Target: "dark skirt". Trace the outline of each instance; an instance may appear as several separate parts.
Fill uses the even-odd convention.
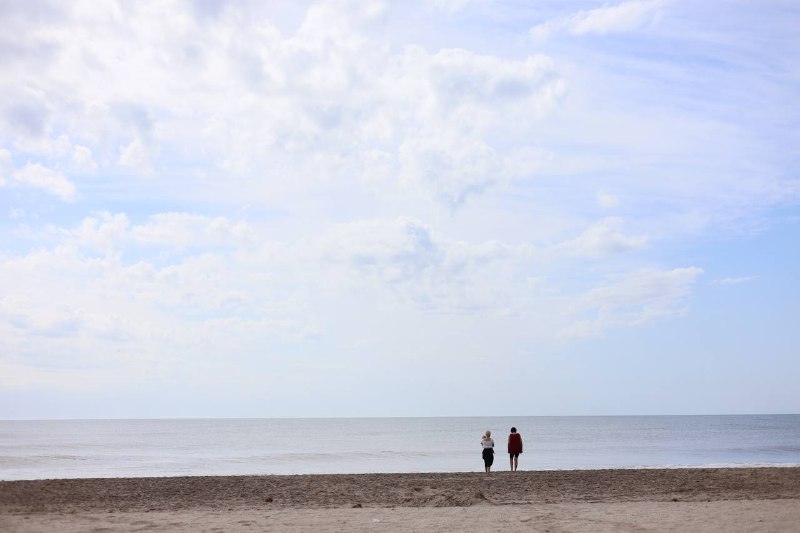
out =
[[[483,459],[486,467],[491,467],[493,463],[494,457],[494,450],[491,448],[484,448],[482,454]]]

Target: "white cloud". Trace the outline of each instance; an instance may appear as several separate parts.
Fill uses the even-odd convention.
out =
[[[119,152],[119,164],[123,166],[135,168],[141,170],[149,169],[151,165],[151,159],[149,151],[144,145],[140,139],[135,139],[128,144],[120,147]]]
[[[247,13],[241,5],[232,4],[210,16],[196,18],[176,4],[160,4],[157,10],[145,2],[123,6],[105,5],[94,10],[78,4],[66,9],[67,15],[39,20],[27,38],[35,42],[45,39],[61,52],[34,76],[20,64],[8,73],[21,84],[36,82],[45,106],[74,143],[61,150],[27,147],[37,154],[66,159],[85,170],[117,171],[108,162],[154,174],[169,166],[168,155],[188,154],[209,173],[226,171],[226,186],[200,188],[199,194],[232,196],[237,199],[272,198],[285,191],[312,190],[322,184],[350,183],[355,174],[368,184],[383,179],[384,188],[413,188],[451,208],[506,180],[511,170],[523,167],[516,156],[533,147],[521,134],[508,150],[502,136],[512,135],[508,124],[535,121],[556,108],[567,89],[553,60],[540,54],[514,59],[451,48],[431,51],[408,42],[395,47],[383,36],[385,5],[327,1],[311,5],[295,33],[282,32],[267,18]],[[471,146],[476,148],[473,167],[455,164]],[[445,140],[438,153],[431,152],[429,143]],[[40,142],[53,143],[44,127]],[[382,154],[376,161],[363,157],[364,153]],[[191,187],[190,175],[177,178]]]
[[[451,15],[457,12],[462,10],[470,4],[476,3],[483,0],[434,0],[434,4],[437,9],[441,9]]]
[[[277,8],[271,2],[77,2],[8,8],[0,19],[0,185],[37,187],[56,196],[16,195],[0,259],[0,372],[53,388],[129,374],[132,380],[216,377],[222,361],[241,372],[281,380],[287,369],[300,375],[338,364],[358,368],[351,348],[365,335],[402,341],[388,360],[425,352],[432,363],[459,360],[464,351],[526,350],[565,337],[595,336],[609,329],[679,316],[689,305],[698,270],[672,254],[705,240],[773,205],[791,205],[800,190],[791,173],[795,83],[789,34],[769,24],[748,25],[715,9],[683,4],[661,19],[663,2],[619,2],[580,12],[558,2],[532,10],[497,5],[491,14],[459,0],[440,2],[438,8],[462,11],[454,17],[413,3],[328,2]],[[554,15],[532,33],[593,36],[626,32],[624,47],[617,39],[555,39],[538,47],[507,32],[546,10]],[[46,202],[76,198],[78,189],[92,209],[121,209],[87,216]],[[144,171],[154,179],[134,179],[126,168]],[[770,26],[774,38],[752,28]],[[746,278],[731,278],[711,283],[733,284]],[[668,46],[686,54],[662,54]]]
[[[172,212],[152,215],[147,223],[135,226],[131,231],[131,238],[143,243],[184,248],[190,246],[214,246],[237,245],[251,241],[255,238],[253,230],[245,221],[233,222],[224,217],[209,217],[187,213]]]
[[[422,52],[414,53],[412,57],[429,63],[430,75],[429,80],[436,88],[436,95],[442,100],[439,104],[444,107],[458,104],[465,101],[494,102],[503,105],[509,105],[516,101],[539,97],[542,88],[554,79],[555,65],[552,59],[542,54],[529,56],[523,60],[509,60],[487,55],[481,55],[462,49],[444,49],[427,59]]]
[[[526,335],[537,341],[552,340],[557,333],[566,336],[597,335],[609,327],[630,326],[680,313],[699,269],[686,269],[619,272],[619,282],[591,282],[596,287],[571,298],[575,288],[557,276],[564,250],[537,251],[533,246],[489,240],[473,242],[449,238],[426,223],[410,217],[362,220],[332,225],[286,244],[268,240],[263,230],[241,221],[187,213],[159,213],[137,223],[124,213],[100,213],[86,218],[73,228],[52,228],[46,237],[50,247],[0,258],[0,333],[5,343],[0,365],[32,368],[30,380],[39,383],[57,382],[49,369],[84,370],[88,384],[98,375],[129,373],[131,379],[168,379],[223,362],[268,358],[273,368],[289,368],[296,363],[284,351],[320,351],[309,344],[320,343],[335,354],[342,348],[333,340],[363,337],[362,325],[380,316],[405,317],[394,328],[419,328],[445,314],[463,326],[473,320],[525,324]],[[156,246],[163,250],[156,255],[143,255],[143,249]]]
[[[659,10],[666,4],[664,0],[635,0],[612,6],[594,9],[585,12],[581,11],[572,18],[569,25],[569,31],[574,34],[584,34],[589,33],[604,34],[631,31],[642,27],[653,22],[657,18]]]
[[[98,164],[92,159],[92,151],[87,147],[79,145],[74,145],[72,153],[72,160],[78,167],[88,171],[96,171],[98,168]]]
[[[459,207],[468,197],[482,192],[487,188],[499,182],[505,177],[501,163],[495,151],[487,145],[466,139],[417,139],[406,141],[399,149],[399,155],[404,181],[410,184],[419,185],[431,191],[445,204],[452,207]]]
[[[682,314],[686,308],[686,300],[697,277],[703,273],[702,269],[695,267],[667,270],[648,269],[631,273],[615,283],[587,291],[577,301],[576,312],[580,315],[589,315],[590,318],[580,319],[560,330],[560,335],[569,338],[575,338],[597,336],[609,327],[630,326],[638,326],[657,318],[661,319]]]
[[[14,137],[13,147],[18,153],[46,158],[53,159],[62,159],[70,153],[71,149],[71,142],[69,136],[65,134],[61,134],[53,137],[44,136],[30,137],[20,136]]]
[[[618,197],[614,195],[607,193],[599,192],[597,195],[597,202],[599,206],[605,209],[614,209],[620,206],[620,201]]]
[[[419,48],[408,48],[402,60],[404,68],[387,81],[402,93],[397,95],[402,106],[392,112],[403,129],[387,135],[395,137],[402,133],[402,140],[397,150],[401,179],[406,186],[413,185],[430,193],[448,207],[458,207],[468,199],[512,178],[529,175],[536,167],[530,165],[531,154],[543,152],[534,145],[511,142],[509,147],[500,144],[498,132],[510,132],[509,124],[521,115],[533,121],[552,110],[563,96],[566,89],[551,59],[542,55],[529,56],[523,60],[504,60],[459,49],[448,49],[431,56]]]
[[[148,186],[167,201],[186,196],[214,201],[281,203],[288,195],[363,187],[371,193],[417,201],[432,197],[449,210],[497,190],[516,179],[532,179],[545,173],[550,180],[576,172],[604,172],[620,177],[608,185],[620,189],[634,183],[644,197],[668,188],[672,213],[694,208],[693,202],[726,207],[744,202],[775,202],[795,194],[798,188],[772,169],[733,176],[725,168],[704,169],[690,161],[734,161],[742,146],[756,146],[743,132],[754,131],[745,125],[726,126],[703,115],[682,116],[685,101],[671,107],[673,91],[661,94],[646,83],[647,75],[667,80],[683,69],[648,71],[631,85],[618,69],[592,62],[582,63],[579,57],[535,55],[528,47],[477,48],[477,37],[448,38],[425,44],[392,24],[397,6],[374,3],[314,3],[289,25],[266,6],[231,3],[217,9],[186,8],[186,4],[137,2],[132,4],[72,4],[44,9],[51,17],[15,9],[14,21],[30,17],[21,48],[10,50],[0,95],[20,106],[17,115],[35,135],[17,135],[15,129],[1,126],[15,153],[42,156],[41,165],[62,169],[77,168],[110,176],[120,172],[116,164],[167,177]],[[666,2],[631,1],[552,17],[557,30],[584,34],[634,30],[654,23]],[[110,181],[117,193],[140,193],[141,184],[127,176]],[[634,176],[636,169],[667,169],[672,163],[680,167],[662,173],[691,172],[689,177]],[[635,57],[622,73],[655,66]],[[669,109],[660,115],[647,105],[652,100]],[[531,166],[524,154],[548,154]],[[11,18],[0,30],[12,34]],[[21,87],[38,87],[35,92],[20,94]],[[602,75],[587,76],[593,65]],[[734,180],[740,187],[719,186]],[[761,153],[751,159],[765,161]]]
[[[17,183],[40,189],[57,196],[64,201],[74,201],[76,197],[76,190],[74,184],[67,179],[64,175],[57,171],[48,168],[38,163],[28,163],[25,167],[13,173],[13,178]]]
[[[612,254],[626,252],[644,248],[648,243],[648,238],[644,236],[625,235],[621,231],[623,224],[623,219],[616,217],[611,217],[599,221],[588,228],[579,237],[561,244],[562,248],[575,255],[582,257],[592,257],[596,258],[605,257]]]
[[[667,4],[666,0],[634,0],[611,6],[606,6],[547,21],[538,25],[531,29],[531,35],[538,40],[545,40],[555,33],[561,31],[566,31],[573,35],[594,34],[601,35],[634,31],[653,23],[657,21],[661,8]]]
[[[125,373],[146,367],[172,369],[189,359],[203,360],[208,353],[240,356],[264,347],[266,338],[273,342],[286,332],[301,331],[304,326],[285,319],[265,302],[273,291],[270,284],[265,285],[261,271],[270,266],[253,258],[242,263],[235,255],[204,252],[184,258],[178,258],[162,266],[138,260],[127,263],[120,254],[125,242],[111,238],[110,226],[125,227],[125,215],[107,216],[92,229],[87,222],[74,233],[64,232],[65,244],[15,257],[0,257],[0,334],[5,342],[1,358],[8,364],[38,368],[84,369],[89,373],[104,369]],[[105,232],[116,248],[99,257],[86,255],[78,248],[69,244],[78,235],[85,237],[93,232],[92,238],[96,243]]]
[[[716,285],[736,285],[750,282],[755,280],[758,276],[743,276],[741,277],[729,277],[713,280],[712,283]]]
[[[190,248],[238,247],[252,245],[256,240],[256,235],[252,227],[244,221],[232,221],[225,217],[210,217],[188,213],[176,212],[161,213],[150,216],[146,221],[140,224],[133,224],[125,213],[112,214],[107,212],[100,212],[95,215],[84,218],[77,227],[69,229],[52,228],[50,232],[68,236],[68,243],[84,248],[105,253],[119,253],[132,244],[166,247],[178,251]]]
[[[385,291],[421,310],[469,313],[479,311],[507,312],[521,304],[511,281],[525,276],[524,265],[533,252],[529,246],[510,246],[497,242],[474,244],[444,239],[419,221],[404,216],[392,221],[384,220],[362,221],[339,225],[331,229],[317,246],[322,250],[328,264],[340,272],[340,282],[353,287],[365,287],[365,282],[370,282],[374,290]]]
[[[4,149],[0,149],[0,187],[7,184],[6,176],[8,171],[12,168],[12,157],[10,152]]]
[[[86,217],[77,228],[60,231],[71,237],[73,242],[80,246],[110,254],[114,249],[119,249],[126,239],[130,224],[128,217],[124,214],[113,215],[106,212],[90,217]]]

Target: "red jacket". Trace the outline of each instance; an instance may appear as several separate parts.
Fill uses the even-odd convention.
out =
[[[510,433],[508,441],[508,453],[522,453],[523,451],[522,439],[520,433]]]

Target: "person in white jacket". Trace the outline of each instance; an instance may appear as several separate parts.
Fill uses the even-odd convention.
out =
[[[494,457],[494,442],[491,436],[491,431],[487,430],[481,440],[482,449],[482,455],[485,465],[485,472],[488,473],[491,471],[491,467],[493,463]]]

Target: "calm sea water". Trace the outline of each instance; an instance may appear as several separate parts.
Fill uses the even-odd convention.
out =
[[[509,428],[515,425],[524,438],[525,452],[520,459],[520,470],[727,466],[800,466],[800,415],[739,416],[524,417],[323,419],[203,419],[143,420],[0,421],[0,479],[206,475],[482,471],[479,437],[490,428],[497,444],[496,468],[507,469],[505,444]]]

